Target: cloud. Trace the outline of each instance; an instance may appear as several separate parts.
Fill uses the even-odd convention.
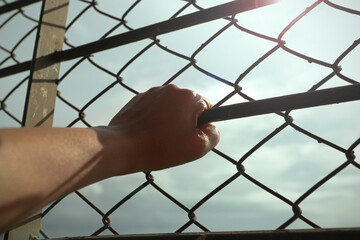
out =
[[[344,154],[301,133],[288,126],[247,158],[243,163],[249,175],[294,202],[311,187],[347,160]],[[292,216],[291,207],[244,178],[240,176],[195,210],[200,223],[214,231],[235,230],[275,229]],[[312,64],[279,50],[256,67],[240,84],[247,95],[257,99],[305,91],[333,70]],[[236,166],[211,151],[206,157],[189,164],[153,173],[156,184],[190,209],[237,172]],[[358,203],[359,195],[359,172],[355,167],[349,166],[313,193],[300,204],[305,216],[325,227],[341,227],[358,226],[360,222]],[[114,227],[121,233],[173,232],[188,221],[187,213],[149,185],[127,201],[110,216]],[[274,45],[240,32],[232,27],[196,56],[199,66],[232,82],[249,66]],[[346,149],[358,138],[359,124],[358,103],[348,103],[290,112],[296,124]],[[283,118],[274,114],[259,116],[216,123],[223,137],[217,148],[237,161],[284,122]],[[101,216],[77,196],[73,194],[67,197],[43,219],[44,230],[54,237],[89,235],[103,225]],[[155,45],[123,72],[124,82],[139,91],[144,91],[152,86],[162,84],[189,62],[160,51]],[[238,23],[253,30],[276,37],[287,23],[314,1],[288,1],[287,5],[276,5],[238,15]],[[86,63],[82,64],[58,87],[77,107],[81,107],[116,79]],[[143,172],[109,179],[80,190],[102,211],[106,212],[144,183],[146,179]],[[322,39],[320,53],[315,45],[307,44],[314,36],[305,27],[309,24],[307,20],[285,35],[288,44],[299,50],[322,55],[329,47],[328,42],[332,40],[336,43],[342,39],[342,35],[331,37],[332,31],[341,29],[349,37],[350,30],[356,33],[358,28],[348,27],[346,18],[338,22],[336,18],[332,29],[326,29],[322,26],[309,26],[318,31],[316,36]],[[228,22],[221,20],[159,37],[168,47],[189,55],[209,37]],[[192,89],[216,103],[232,92],[232,88],[191,67],[173,81],[181,87]],[[134,94],[117,85],[86,109],[87,120],[93,125],[106,125],[111,118]],[[95,61],[115,73],[150,41],[146,41],[107,51],[94,56]],[[82,21],[74,26],[70,42],[87,42],[93,30]],[[77,112],[59,104],[55,116],[57,125],[64,125],[77,117]],[[355,50],[353,54],[341,63],[353,78],[359,77],[359,68],[355,66],[360,53]],[[348,84],[335,76],[324,87]],[[234,95],[224,105],[245,101],[240,95]],[[332,17],[333,11],[327,11],[324,5],[319,16]],[[330,51],[335,55],[344,50],[345,43]],[[297,220],[291,227],[310,227]],[[62,64],[64,70],[74,63]],[[202,231],[192,226],[187,230]],[[304,44],[303,48],[297,48],[299,43]],[[310,19],[316,19],[315,13]]]

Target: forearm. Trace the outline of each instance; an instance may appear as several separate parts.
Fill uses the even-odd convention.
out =
[[[0,130],[0,215],[2,219],[0,223],[0,232],[9,225],[56,199],[75,190],[108,177],[142,171],[158,170],[183,164],[202,157],[218,143],[220,136],[216,127],[210,124],[197,125],[197,119],[204,110],[211,107],[207,100],[192,91],[179,88],[173,85],[155,87],[144,93],[138,94],[115,115],[108,127],[103,127],[84,129],[29,128]]]
[[[0,130],[0,214],[2,218],[1,223],[12,222],[18,220],[26,215],[58,198],[82,187],[112,176],[118,173],[129,173],[125,165],[123,169],[117,169],[116,173],[111,166],[112,158],[118,158],[121,150],[118,147],[117,151],[111,151],[112,133],[106,128],[83,129],[57,128],[24,128],[22,129],[8,129]],[[5,226],[0,226],[0,230]]]

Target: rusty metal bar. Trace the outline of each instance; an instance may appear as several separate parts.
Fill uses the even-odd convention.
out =
[[[58,52],[44,56],[37,60],[39,64],[36,67],[37,70],[51,65],[58,62],[70,60],[80,57],[87,56],[91,54],[113,48],[152,37],[164,34],[203,23],[231,15],[265,6],[278,2],[278,0],[259,0],[255,1],[241,0],[223,4],[179,17],[158,23],[134,30],[107,38],[82,45],[78,47]],[[17,73],[28,70],[30,63],[28,62],[23,62],[23,63],[0,69],[0,77],[8,76]]]
[[[26,71],[30,70],[32,60],[17,64],[7,67],[0,69],[0,78],[3,77],[9,76],[15,74]]]
[[[230,105],[221,107],[215,107],[206,111],[198,118],[198,125],[208,122],[213,122],[246,117],[277,112],[318,106],[344,102],[358,100],[360,100],[360,84],[355,84],[347,86],[332,88],[321,90],[278,97]]]
[[[130,235],[100,236],[78,237],[66,237],[65,240],[119,240],[123,239],[132,240],[183,240],[195,240],[199,239],[206,240],[278,240],[352,240],[358,240],[360,237],[360,228],[335,228],[331,229],[315,229],[293,230],[256,231],[230,232],[215,232],[193,233],[182,233],[150,234],[138,235],[134,234]],[[64,240],[64,238],[58,238],[52,240]]]
[[[37,2],[42,1],[40,0],[17,0],[19,1],[12,2],[7,4],[0,7],[0,14],[1,14],[12,11],[13,10],[30,5]]]
[[[57,89],[57,85],[55,81],[58,79],[60,64],[55,64],[49,67],[37,70],[37,63],[36,59],[42,56],[50,54],[56,51],[61,51],[63,44],[67,14],[68,10],[69,0],[59,0],[55,1],[49,0],[44,0],[41,11],[39,22],[39,26],[34,51],[33,59],[24,111],[23,120],[22,125],[26,127],[51,127],[52,125]],[[8,237],[9,240],[16,240],[34,238],[38,238],[40,229],[41,213],[36,213],[29,221],[27,218],[21,226],[9,232]]]

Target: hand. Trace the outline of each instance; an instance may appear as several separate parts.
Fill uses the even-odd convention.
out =
[[[197,125],[197,119],[204,110],[211,107],[207,100],[189,90],[180,89],[173,85],[157,87],[136,96],[113,118],[108,127],[80,128],[34,128],[0,129],[0,215],[4,221],[0,221],[0,231],[7,230],[14,224],[52,201],[83,187],[93,183],[113,176],[143,171],[157,170],[186,163],[201,157],[213,148],[219,142],[219,132],[216,127],[210,124]]]
[[[199,95],[190,90],[185,89],[181,89],[174,85],[168,85],[166,86],[153,88],[144,93],[139,94],[132,99],[110,122],[109,127],[119,132],[119,136],[124,137],[126,141],[128,161],[128,165],[134,167],[133,171],[141,171],[158,170],[186,163],[204,156],[208,152],[219,142],[220,136],[218,129],[212,124],[207,123],[197,127],[197,120],[201,113],[205,110],[212,107],[210,103]]]

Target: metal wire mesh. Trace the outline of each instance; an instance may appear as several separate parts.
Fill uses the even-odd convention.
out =
[[[291,19],[287,22],[280,22],[279,32],[265,33],[243,26],[243,19],[255,14],[265,24],[268,19],[261,19],[262,11],[241,15],[233,15],[176,32],[151,37],[127,45],[74,59],[62,63],[60,76],[57,80],[58,88],[54,126],[89,127],[107,123],[111,116],[135,94],[146,90],[153,86],[173,83],[183,87],[190,87],[216,103],[214,107],[236,102],[244,102],[296,92],[311,92],[328,86],[359,85],[359,72],[348,75],[347,66],[357,64],[346,60],[351,56],[359,61],[359,31],[352,26],[347,26],[354,35],[346,35],[347,40],[341,52],[332,51],[331,46],[336,39],[320,39],[310,36],[316,32],[321,36],[321,29],[310,29],[299,34],[305,39],[295,39],[291,36],[302,22],[309,23],[312,16],[328,10],[337,18],[349,16],[360,24],[360,11],[335,2],[323,0],[303,3],[308,8],[291,11]],[[358,183],[360,166],[354,154],[360,143],[358,103],[350,103],[348,114],[330,126],[335,128],[339,125],[351,125],[354,131],[342,133],[345,140],[335,139],[331,134],[324,136],[318,134],[318,128],[327,127],[326,120],[329,112],[338,111],[340,106],[316,109],[314,116],[305,115],[310,123],[304,122],[302,112],[292,111],[278,112],[260,119],[239,119],[219,124],[223,139],[219,146],[205,158],[215,168],[222,169],[218,179],[206,179],[210,186],[202,186],[196,191],[198,195],[191,200],[172,191],[167,172],[145,172],[141,181],[139,175],[120,178],[119,183],[124,183],[123,190],[115,189],[113,184],[110,192],[116,192],[117,198],[109,200],[102,189],[99,194],[104,198],[98,202],[85,190],[55,202],[43,210],[43,234],[46,238],[47,219],[54,212],[61,214],[62,209],[72,202],[65,199],[82,199],[80,205],[86,204],[97,224],[83,235],[121,234],[129,232],[113,219],[127,220],[118,216],[128,208],[126,214],[152,215],[148,221],[169,221],[178,225],[169,226],[173,232],[227,230],[218,228],[209,219],[233,219],[238,230],[249,229],[247,223],[229,215],[241,215],[241,208],[235,207],[233,212],[219,210],[215,217],[205,212],[223,197],[234,194],[233,198],[240,203],[248,188],[254,188],[259,197],[276,203],[282,215],[282,220],[262,219],[261,213],[254,218],[260,219],[258,228],[288,229],[295,226],[317,228],[323,227],[314,214],[302,210],[308,201],[328,183],[341,173],[351,171]],[[70,2],[70,11],[66,30],[65,49],[75,49],[82,44],[100,40],[158,22],[176,18],[187,13],[196,12],[209,7],[210,3],[201,1],[179,1],[172,3],[161,1],[125,1],[114,8],[114,2],[78,0]],[[31,59],[31,51],[19,48],[25,41],[34,42],[37,18],[28,16],[24,8],[28,8],[36,16],[40,10],[40,2],[1,14],[0,33],[2,37],[14,21],[27,20],[17,40],[0,41],[0,67],[7,76],[1,80],[0,111],[0,121],[3,126],[21,126],[23,105],[17,103],[25,98],[25,84],[29,78],[27,73],[8,74],[6,68],[13,65],[19,65]],[[303,186],[292,193],[271,180],[281,178],[279,154],[284,154],[290,163],[295,155],[302,155],[305,164],[294,165],[292,170],[304,173],[296,180],[304,182]],[[140,207],[145,201],[169,201],[174,212],[182,217],[173,222],[153,210]],[[291,80],[276,82],[271,72],[280,72],[292,63],[293,79],[309,68],[316,68],[315,74],[306,80]],[[268,142],[284,143],[288,140],[284,136],[294,139],[302,138],[298,143],[282,152],[275,148],[269,149]],[[308,43],[323,44],[328,57],[322,58],[313,55],[306,47]],[[353,191],[352,202],[345,211],[358,211],[357,202],[360,192],[351,184],[348,193]],[[311,160],[305,160],[310,154],[304,154],[302,147],[317,148]],[[80,228],[82,220],[87,226],[87,220],[73,215],[74,222],[68,224]],[[197,175],[207,176],[208,172],[201,172],[207,163],[200,159],[200,165],[196,167]],[[247,59],[246,51],[257,51],[257,58]],[[306,171],[316,171],[316,177],[307,181]],[[258,49],[246,49],[254,45],[245,45],[250,41],[260,44]],[[228,50],[224,44],[241,45],[241,50],[229,46]],[[141,15],[145,9],[152,7],[150,15]],[[323,21],[323,28],[329,27],[330,18]],[[273,64],[277,58],[287,58],[280,64]],[[148,232],[137,227],[134,222],[134,232]],[[110,112],[98,114],[106,105]],[[326,216],[334,209],[326,209],[321,214]],[[186,176],[176,176],[177,181],[181,183]],[[65,235],[68,230],[56,225]],[[177,175],[177,170],[169,170],[169,174]],[[261,88],[276,89],[265,93]],[[253,133],[243,127],[253,126]],[[211,85],[215,86],[216,92],[208,90]],[[343,199],[344,194],[340,193],[336,201]],[[279,181],[291,184],[291,180],[283,179]],[[190,183],[196,189],[196,179]],[[1,7],[7,6],[8,2],[4,0]],[[260,133],[255,126],[266,130]],[[353,220],[355,225],[359,223],[359,218]],[[335,34],[341,34],[340,29],[336,29]],[[335,159],[326,160],[332,154]],[[233,191],[235,187],[243,190]],[[232,131],[238,134],[234,138]],[[225,226],[214,220],[219,226]],[[85,26],[90,23],[91,29]],[[186,174],[186,168],[181,174]]]

